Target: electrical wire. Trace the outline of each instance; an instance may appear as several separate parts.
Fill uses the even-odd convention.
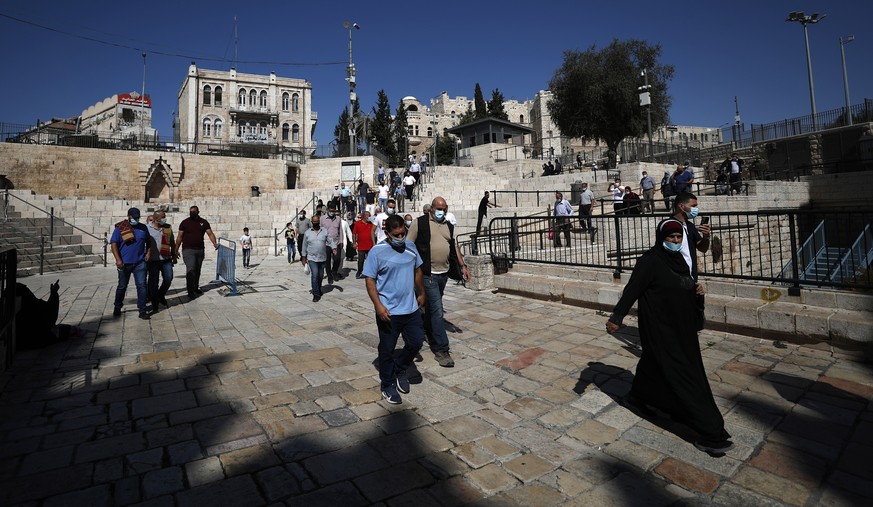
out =
[[[100,39],[93,37],[62,30],[43,25],[6,14],[0,12],[0,17],[37,28],[107,46],[164,56],[205,61],[222,62],[227,62],[226,58],[209,57],[201,56],[194,56],[190,54],[176,53],[149,49]],[[307,62],[309,63],[295,62],[259,61],[251,60],[253,61],[240,61],[239,63],[258,65],[297,66],[320,66],[347,65],[346,61],[324,62]]]

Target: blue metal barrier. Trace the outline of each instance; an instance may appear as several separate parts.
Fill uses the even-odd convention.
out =
[[[231,285],[231,293],[227,295],[239,295],[236,284],[235,273],[236,242],[225,238],[218,238],[218,247],[216,265],[216,276],[214,282],[219,283],[223,280]]]

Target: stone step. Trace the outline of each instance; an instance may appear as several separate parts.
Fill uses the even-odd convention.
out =
[[[789,296],[787,288],[745,281],[739,283],[721,280],[702,280],[707,289],[705,316],[708,328],[768,338],[805,342],[812,341],[826,341],[848,346],[867,346],[873,343],[873,311],[873,296],[849,292],[803,288],[799,296]],[[580,267],[542,265],[530,263],[516,263],[508,273],[494,276],[494,285],[501,291],[599,309],[609,313],[619,299],[630,273],[622,273],[620,279],[612,278],[612,270]],[[777,291],[780,295],[776,301],[767,301],[762,291],[768,291],[768,298]]]

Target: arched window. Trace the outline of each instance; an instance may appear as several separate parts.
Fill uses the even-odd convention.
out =
[[[222,135],[222,127],[223,123],[221,119],[216,119],[214,122],[214,129],[213,134],[214,134],[213,138],[220,139]]]
[[[295,93],[294,93],[292,97],[292,112],[298,112],[299,110],[299,94]]]
[[[524,114],[520,115],[519,123],[524,123],[524,115],[522,115]]]
[[[427,137],[433,137],[433,129],[430,127],[428,127],[427,132]]]
[[[413,104],[411,104],[407,107],[407,111],[413,112],[417,112],[418,110],[417,106]]]
[[[210,85],[206,85],[203,89],[203,105],[211,105],[212,89]]]
[[[204,137],[210,137],[211,135],[211,124],[212,126],[211,120],[208,119],[208,118],[203,120],[203,125],[202,132]]]
[[[249,95],[249,106],[254,107],[257,105],[257,91],[253,89],[254,90],[250,90]]]
[[[266,121],[262,121],[261,123],[260,121],[259,129],[258,133],[264,136],[268,135],[267,134],[267,130],[268,126]]]
[[[285,122],[282,126],[282,141],[288,142],[289,138],[289,125]]]
[[[288,111],[289,109],[290,95],[286,92],[282,94],[282,110],[284,111]]]
[[[246,91],[243,87],[239,90],[238,97],[238,106],[245,106],[246,102]]]
[[[265,108],[267,107],[267,92],[262,90],[260,93],[260,97],[259,104],[260,107]]]
[[[214,90],[214,105],[217,106],[221,106],[222,104],[222,87],[220,86],[216,86]]]
[[[299,142],[299,137],[300,129],[299,125],[295,124],[294,124],[292,128],[292,142],[296,143]]]

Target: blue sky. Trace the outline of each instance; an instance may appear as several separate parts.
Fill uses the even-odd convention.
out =
[[[3,49],[4,79],[0,80],[0,96],[7,97],[0,109],[0,122],[32,124],[38,119],[79,115],[85,108],[109,96],[141,89],[143,70],[141,50],[148,52],[146,88],[154,103],[154,125],[162,136],[169,136],[180,85],[192,58],[203,68],[226,70],[233,66],[233,15],[238,16],[239,71],[308,79],[313,85],[313,108],[320,116],[315,136],[320,144],[327,144],[349,95],[344,73],[348,54],[348,31],[342,27],[346,19],[362,25],[353,35],[354,60],[358,69],[358,92],[362,107],[369,112],[379,89],[385,89],[393,107],[408,94],[426,102],[443,91],[472,98],[477,81],[488,99],[493,88],[499,88],[506,98],[527,99],[546,87],[565,50],[607,45],[612,39],[636,38],[663,45],[662,61],[677,68],[668,92],[673,96],[672,124],[718,127],[733,121],[736,95],[744,123],[765,123],[810,113],[810,103],[802,25],[784,21],[789,11],[824,12],[828,17],[809,29],[818,112],[844,105],[839,36],[856,35],[855,41],[845,46],[852,104],[873,96],[873,36],[868,27],[873,15],[873,0],[849,0],[826,2],[769,0],[717,2],[675,0],[671,2],[553,0],[488,2],[444,0],[440,2],[364,1],[280,2],[254,1],[168,2],[124,3],[95,0],[80,2],[45,1],[37,2],[0,2],[0,14],[108,43],[99,43],[0,17],[0,45]],[[281,65],[277,62],[319,65]]]

